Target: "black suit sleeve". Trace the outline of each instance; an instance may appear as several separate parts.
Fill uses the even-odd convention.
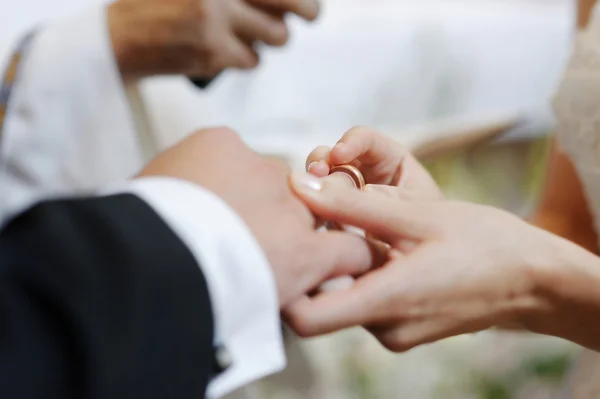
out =
[[[213,337],[213,320],[207,286],[198,264],[183,243],[145,202],[133,195],[120,195],[103,198],[46,202],[36,206],[13,220],[0,235],[0,398],[90,398],[101,399],[202,398],[214,370]]]

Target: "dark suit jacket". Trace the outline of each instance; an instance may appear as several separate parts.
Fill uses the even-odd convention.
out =
[[[204,397],[208,380],[216,371],[213,347],[213,321],[207,286],[198,264],[183,243],[145,202],[133,195],[119,195],[105,198],[53,201],[40,204],[14,219],[0,234],[0,397],[8,399],[32,398],[39,399],[64,398],[148,399],[157,398],[198,399]]]

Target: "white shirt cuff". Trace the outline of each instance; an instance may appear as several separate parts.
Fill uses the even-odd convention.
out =
[[[220,198],[210,192],[190,183],[168,178],[145,178],[133,181],[123,190],[137,195],[146,201],[165,221],[188,247],[200,265],[208,284],[214,314],[216,344],[224,345],[233,360],[231,367],[208,384],[207,398],[218,398],[262,377],[281,370],[286,366],[276,287],[267,259],[247,226]]]

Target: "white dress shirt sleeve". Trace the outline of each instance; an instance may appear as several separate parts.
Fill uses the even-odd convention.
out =
[[[114,57],[107,25],[106,5],[99,5],[84,13],[67,18],[50,21],[35,27],[36,33],[19,66],[11,94],[0,145],[0,222],[38,200],[90,190],[117,180],[122,181],[136,172],[143,164],[142,155],[122,80]],[[6,65],[15,43],[3,50],[2,69]]]
[[[232,364],[228,369],[209,384],[207,398],[218,398],[260,378],[283,369],[286,363],[280,320],[276,286],[267,260],[250,230],[236,213],[218,197],[210,192],[188,182],[165,178],[146,178],[133,181],[119,192],[132,192],[147,202],[163,219],[189,248],[200,266],[207,281],[214,314],[216,345],[223,345],[231,356]]]

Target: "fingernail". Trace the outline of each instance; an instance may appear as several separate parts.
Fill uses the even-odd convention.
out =
[[[338,148],[338,149],[344,146],[344,143],[340,142],[338,143],[333,147],[334,149]]]
[[[315,166],[318,162],[319,161],[314,161],[312,162],[308,165],[307,170],[307,171],[311,172],[310,171],[314,165]]]
[[[321,179],[311,175],[307,174],[293,174],[291,177],[291,181],[295,188],[302,191],[309,192],[319,192],[322,188],[322,183]]]

